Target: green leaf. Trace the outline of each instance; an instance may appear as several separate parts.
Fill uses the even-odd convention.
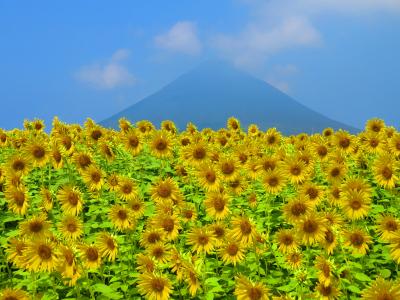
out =
[[[388,279],[391,275],[391,271],[388,269],[382,269],[380,272],[381,276],[386,279],[387,277]]]
[[[356,273],[355,272],[354,277],[357,279],[361,281],[366,282],[371,281],[371,278],[365,274],[363,273]]]
[[[357,294],[361,292],[361,291],[357,286],[351,285],[347,287],[348,289],[349,290],[354,293],[358,293]]]

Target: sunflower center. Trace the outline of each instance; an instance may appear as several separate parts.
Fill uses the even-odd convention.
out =
[[[152,244],[155,243],[161,239],[160,235],[157,233],[154,232],[150,233],[147,240],[148,240],[148,242]]]
[[[318,190],[316,188],[312,187],[311,187],[307,189],[307,192],[306,192],[310,199],[312,200],[318,197]]]
[[[214,172],[210,170],[211,171],[207,171],[205,175],[206,180],[211,183],[214,183],[216,179],[216,175],[215,172]]]
[[[194,158],[199,160],[204,159],[205,155],[206,157],[206,152],[204,148],[203,147],[200,147],[196,148],[193,152],[193,156]]]
[[[129,146],[131,146],[132,148],[136,148],[139,144],[139,139],[135,136],[131,136],[128,138]]]
[[[45,152],[44,148],[38,145],[37,145],[32,149],[32,153],[33,155],[36,159],[40,159],[44,157],[45,156]]]
[[[250,300],[258,300],[262,298],[263,294],[261,290],[260,289],[260,288],[255,287],[251,287],[248,291],[248,293],[247,293]]]
[[[293,242],[293,237],[290,235],[284,235],[281,240],[283,244],[287,246],[292,244]]]
[[[275,176],[273,176],[269,178],[268,181],[268,185],[272,187],[274,187],[278,186],[279,183],[279,179]]]
[[[72,206],[76,206],[78,204],[79,198],[77,194],[72,192],[73,193],[69,193],[68,197],[68,201]]]
[[[318,227],[318,223],[316,221],[312,220],[306,220],[303,225],[303,228],[304,232],[309,233],[315,233],[317,231]]]
[[[300,167],[296,165],[296,166],[291,167],[290,171],[292,175],[298,176],[301,172],[301,168]]]
[[[388,292],[384,292],[380,295],[377,295],[377,300],[395,300],[395,299],[392,295],[387,293]]]
[[[152,254],[152,255],[158,259],[160,259],[164,254],[164,249],[161,247],[157,247],[153,249]]]
[[[113,250],[115,249],[115,244],[113,240],[114,239],[108,238],[107,239],[106,243],[108,248],[108,249]]]
[[[233,173],[235,169],[234,165],[233,164],[233,163],[228,162],[224,162],[222,165],[222,172],[227,175],[229,175]]]
[[[12,166],[13,170],[17,171],[21,171],[24,170],[25,166],[25,165],[24,161],[20,160],[17,160],[13,162]]]
[[[326,147],[324,146],[320,146],[317,148],[317,152],[319,156],[323,157],[327,155],[328,151]]]
[[[101,178],[101,174],[98,172],[96,171],[92,173],[91,176],[92,181],[96,183],[100,182]]]
[[[65,136],[64,138],[63,136],[62,143],[63,145],[66,150],[69,150],[72,146],[72,141],[70,137],[69,136]]]
[[[330,276],[330,272],[331,270],[329,265],[325,263],[324,263],[322,267],[322,271],[325,277],[329,277]]]
[[[122,192],[125,194],[129,194],[131,193],[133,188],[131,184],[127,183],[126,183],[122,185]]]
[[[43,228],[43,226],[42,222],[38,221],[34,221],[30,223],[29,228],[32,233],[36,233],[40,232]]]
[[[338,167],[334,167],[331,171],[330,173],[332,177],[336,177],[340,175],[340,169]]]
[[[271,136],[269,136],[267,140],[268,144],[270,144],[270,145],[275,143],[276,139],[277,138],[273,135]]]
[[[240,163],[244,163],[248,160],[248,156],[244,153],[240,153],[239,156],[239,160],[242,162]]]
[[[395,145],[395,148],[398,150],[400,150],[400,140],[398,140]]]
[[[25,201],[25,194],[23,192],[19,191],[15,191],[13,195],[14,202],[15,202],[18,207],[22,207],[24,205]]]
[[[117,214],[119,219],[122,220],[126,220],[128,216],[127,217],[127,212],[124,210],[119,210]]]
[[[373,124],[371,128],[374,132],[379,132],[381,128],[378,124]]]
[[[274,170],[276,166],[276,164],[272,161],[264,161],[263,166],[264,170],[266,171],[270,170]]]
[[[334,188],[332,191],[331,195],[332,193],[332,195],[335,199],[339,199],[340,197],[340,189],[338,188]]]
[[[89,247],[86,251],[86,255],[88,260],[94,262],[92,261],[97,261],[99,256],[97,250],[91,247]]]
[[[240,228],[242,233],[245,235],[249,235],[252,231],[252,227],[250,223],[246,220],[243,220],[240,224]]]
[[[93,130],[91,134],[92,139],[96,140],[96,141],[102,136],[102,132],[100,130],[96,129],[97,130]]]
[[[58,151],[54,151],[53,153],[53,157],[56,162],[59,163],[61,161],[62,157],[60,152]]]
[[[361,208],[362,204],[360,200],[358,199],[353,199],[352,201],[351,199],[350,205],[353,210],[359,210]]]
[[[156,140],[155,147],[156,149],[160,151],[162,151],[166,149],[167,148],[167,144],[166,141],[162,140],[158,140],[157,142]]]
[[[158,193],[161,197],[166,198],[170,196],[172,192],[172,191],[170,186],[166,184],[161,184],[158,188]]]
[[[74,259],[73,255],[70,251],[66,251],[64,254],[65,261],[66,261],[69,266],[72,266]]]
[[[160,293],[164,290],[164,283],[161,279],[157,278],[155,278],[151,280],[151,287],[153,291]]]
[[[190,140],[187,138],[183,138],[181,141],[182,146],[186,146],[190,144]]]
[[[135,203],[131,205],[132,210],[137,211],[139,211],[141,207],[141,204],[139,203]]]
[[[294,205],[293,203],[293,207],[292,205],[290,212],[291,210],[292,215],[297,216],[299,216],[305,213],[306,211],[306,206],[302,203],[295,203]]]
[[[40,245],[38,248],[38,255],[39,255],[41,259],[46,260],[50,259],[52,255],[52,251],[50,247],[46,245]]]
[[[344,148],[348,148],[350,145],[350,139],[345,137],[341,139],[340,139],[339,143],[340,147]]]
[[[330,244],[334,242],[334,233],[333,235],[332,231],[328,230],[325,234],[325,241]]]
[[[327,129],[324,133],[324,136],[327,137],[331,136],[332,135],[332,131],[328,130]]]
[[[229,183],[230,187],[235,188],[239,187],[240,185],[240,180],[238,179],[235,180]]]
[[[71,222],[67,224],[67,230],[71,233],[73,233],[77,231],[77,225],[75,223]]]
[[[204,246],[204,245],[208,244],[209,240],[209,237],[207,235],[203,234],[204,235],[200,235],[198,238],[198,242],[199,244]]]
[[[385,228],[389,231],[395,231],[399,228],[398,227],[397,223],[393,220],[388,220],[385,224]]]
[[[187,219],[191,219],[193,216],[193,212],[190,210],[185,210],[184,213],[183,212],[185,218]]]
[[[174,228],[174,224],[175,225],[173,220],[171,219],[165,219],[163,222],[162,226],[164,230],[168,232],[172,232]]]
[[[379,140],[375,139],[371,139],[373,140],[370,140],[370,145],[371,147],[376,148],[379,144]]]
[[[226,249],[227,253],[231,256],[235,256],[238,252],[239,251],[239,247],[235,244],[230,244]]]
[[[320,293],[324,296],[330,296],[332,293],[332,287],[330,285],[326,286],[325,287],[322,283],[322,285],[320,285]]]
[[[350,240],[353,245],[357,247],[361,246],[363,244],[364,240],[364,239],[362,235],[358,233],[354,233],[350,236]]]
[[[214,232],[217,238],[220,238],[224,236],[225,232],[223,228],[221,227],[215,227],[214,230]]]
[[[89,156],[85,155],[81,155],[80,157],[79,155],[78,164],[81,166],[79,167],[85,168],[91,164],[91,158],[90,160]]]
[[[384,178],[388,180],[392,178],[393,173],[391,169],[392,168],[390,168],[386,166],[382,169],[381,173]]]
[[[225,206],[225,201],[220,197],[216,197],[218,198],[214,199],[214,204],[213,202],[214,209],[218,212],[220,212],[224,210]]]

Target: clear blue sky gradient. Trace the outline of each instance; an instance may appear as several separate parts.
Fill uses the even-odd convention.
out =
[[[219,34],[236,35],[255,17],[251,7],[245,0],[159,1],[0,1],[0,127],[7,129],[21,127],[24,119],[42,118],[49,127],[55,114],[64,122],[82,123],[88,117],[100,121],[149,95],[177,77],[207,59],[216,57],[227,58],[212,45],[213,37]],[[277,51],[260,61],[257,68],[244,68],[255,76],[264,79],[275,77],[289,85],[287,93],[301,103],[329,117],[362,129],[366,120],[375,117],[383,118],[387,124],[400,128],[400,12],[386,11],[368,12],[364,15],[340,13],[325,14],[312,17],[312,23],[321,36],[321,44],[309,46],[293,46]],[[106,63],[118,49],[128,49],[131,54],[122,64],[136,79],[136,84],[105,89],[96,88],[78,80],[76,75],[83,66]],[[195,56],[159,48],[154,41],[155,37],[168,31],[175,24],[181,21],[194,22],[203,50]],[[288,65],[295,66],[296,71],[291,74],[277,74],[275,70]]]

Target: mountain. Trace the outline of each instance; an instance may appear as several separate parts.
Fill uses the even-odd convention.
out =
[[[339,128],[355,133],[357,129],[328,118],[304,106],[282,92],[265,82],[237,69],[233,66],[227,63],[219,61],[208,61],[176,79],[162,89],[103,121],[99,123],[106,127],[118,128],[118,118],[125,117],[132,122],[145,119],[150,121],[158,127],[163,120],[172,120],[180,130],[184,130],[188,122],[192,122],[200,129],[207,127],[218,129],[226,126],[227,119],[232,116],[238,118],[245,131],[250,123],[254,123],[264,130],[271,127],[275,127],[285,134],[311,133],[320,132],[326,127]]]

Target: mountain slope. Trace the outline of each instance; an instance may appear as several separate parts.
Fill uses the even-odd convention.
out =
[[[330,119],[302,105],[269,84],[235,68],[227,63],[214,61],[205,63],[193,70],[181,76],[157,92],[147,97],[115,115],[101,122],[102,126],[118,128],[118,118],[125,117],[133,122],[144,119],[150,120],[157,126],[164,120],[173,120],[180,130],[185,129],[187,123],[192,122],[201,129],[207,127],[218,129],[226,126],[226,122],[229,117],[233,116],[239,119],[245,130],[249,124],[254,123],[264,130],[271,127],[275,127],[284,133],[289,134],[321,132],[326,127],[337,129],[341,128],[354,133],[359,130]]]

